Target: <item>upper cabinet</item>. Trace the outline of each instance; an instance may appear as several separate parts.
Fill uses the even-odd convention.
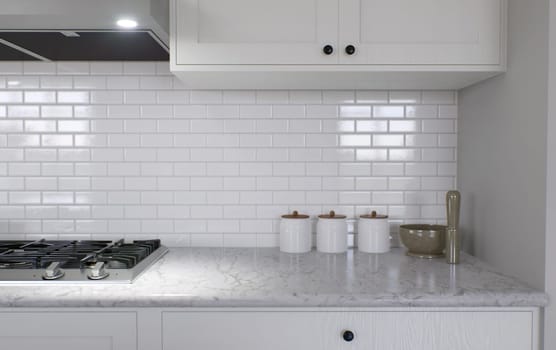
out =
[[[499,65],[500,59],[502,0],[343,0],[340,8],[339,41],[342,51],[351,44],[358,50],[352,55],[341,55],[341,62],[346,64],[399,65]]]
[[[264,64],[268,65],[301,64],[337,64],[338,55],[324,55],[322,49],[326,44],[336,48],[338,39],[338,0],[176,0],[176,18],[175,47],[176,63],[182,65],[210,65],[249,64],[255,65]]]
[[[506,0],[172,0],[171,9],[171,68],[191,88],[210,88],[307,89],[375,88],[402,89],[413,88],[458,89],[505,71]]]

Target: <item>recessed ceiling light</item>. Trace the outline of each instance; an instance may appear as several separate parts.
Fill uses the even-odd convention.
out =
[[[121,19],[117,21],[117,25],[123,28],[129,29],[137,27],[138,23],[134,20],[128,19]]]

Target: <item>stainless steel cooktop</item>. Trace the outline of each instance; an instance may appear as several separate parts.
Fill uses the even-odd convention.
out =
[[[107,241],[93,240],[89,241],[47,240],[42,239],[37,241],[0,241],[0,283],[116,283],[131,283],[144,271],[168,251],[166,247],[162,246],[159,239],[149,240],[138,240],[126,243],[123,239],[116,241]]]

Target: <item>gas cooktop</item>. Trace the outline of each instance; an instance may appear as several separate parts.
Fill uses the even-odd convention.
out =
[[[134,279],[167,252],[167,248],[161,245],[160,240],[138,240],[126,243],[123,239],[116,241],[93,240],[89,241],[54,240],[42,239],[37,241],[0,241],[0,283],[48,282],[71,283],[81,282],[124,283],[132,283]]]

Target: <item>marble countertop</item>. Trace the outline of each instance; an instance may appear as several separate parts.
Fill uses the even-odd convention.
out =
[[[243,307],[410,307],[546,306],[548,300],[545,294],[534,290],[512,278],[501,275],[471,256],[463,255],[461,265],[447,265],[444,260],[423,260],[407,257],[399,247],[386,254],[366,254],[351,250],[344,254],[325,254],[314,252],[298,255],[280,253],[277,248],[174,248],[132,284],[98,284],[46,285],[42,284],[24,285],[0,285],[0,307]]]

